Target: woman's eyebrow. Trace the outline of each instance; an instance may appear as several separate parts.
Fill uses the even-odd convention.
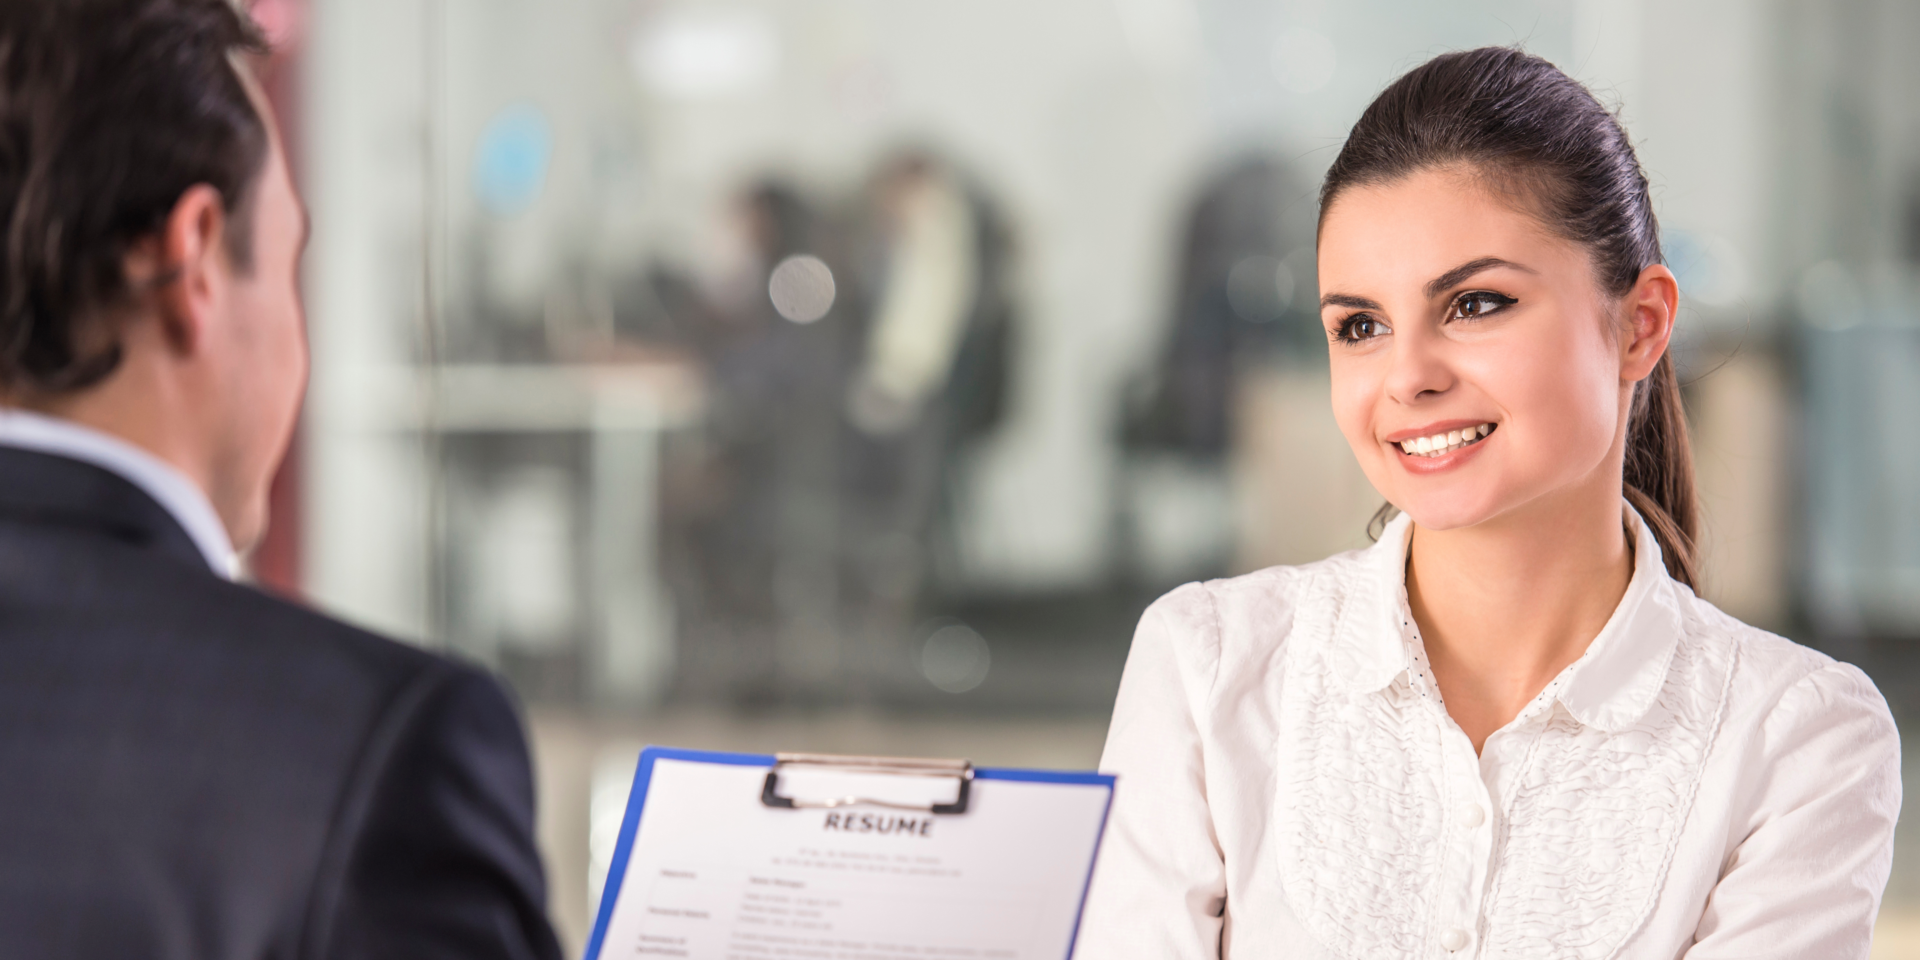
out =
[[[1380,303],[1371,299],[1344,294],[1332,293],[1323,296],[1320,301],[1321,307],[1334,306],[1340,306],[1358,309],[1384,310]]]
[[[1435,297],[1448,289],[1485,270],[1497,267],[1506,267],[1529,273],[1535,273],[1531,268],[1496,257],[1482,257],[1465,263],[1450,270],[1437,277],[1426,285],[1425,292],[1429,298]]]

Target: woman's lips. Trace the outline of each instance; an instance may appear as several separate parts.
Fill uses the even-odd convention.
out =
[[[1426,435],[1403,439],[1394,443],[1404,454],[1425,457],[1438,457],[1476,443],[1488,436],[1498,427],[1489,421],[1449,429],[1438,430]]]
[[[1477,455],[1498,431],[1498,424],[1490,422],[1468,423],[1457,427],[1448,425],[1448,429],[1422,428],[1424,435],[1389,442],[1398,453],[1397,460],[1410,472],[1422,474],[1436,473],[1457,467]]]

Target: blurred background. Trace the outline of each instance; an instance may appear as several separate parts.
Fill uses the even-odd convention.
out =
[[[1315,324],[1314,189],[1349,125],[1384,83],[1438,51],[1521,43],[1617,103],[1650,175],[1683,302],[1680,344],[1707,516],[1707,595],[1734,614],[1868,667],[1905,723],[1920,704],[1920,87],[1920,6],[1898,0],[373,0],[256,0],[253,11],[279,43],[271,82],[316,226],[305,272],[316,371],[295,453],[276,485],[275,529],[252,563],[258,580],[350,620],[489,663],[518,690],[532,727],[555,916],[571,951],[581,946],[640,745],[961,756],[996,765],[1094,766],[1137,614],[1170,586],[1359,547],[1378,503],[1330,420],[1324,342]],[[1920,857],[1903,844],[1875,956],[1920,956]]]

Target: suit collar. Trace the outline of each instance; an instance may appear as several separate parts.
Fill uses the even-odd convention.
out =
[[[66,458],[104,469],[136,487],[150,499],[157,503],[193,543],[206,564],[221,576],[232,580],[238,572],[237,559],[224,525],[200,487],[177,468],[144,449],[113,435],[65,419],[17,409],[0,408],[0,445]]]
[[[0,445],[0,517],[82,528],[125,542],[164,553],[180,560],[211,570],[206,557],[172,514],[137,485],[108,469],[58,454]]]

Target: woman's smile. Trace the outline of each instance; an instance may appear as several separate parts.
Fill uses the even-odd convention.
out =
[[[1405,455],[1429,459],[1437,458],[1476,444],[1494,431],[1498,424],[1486,421],[1476,421],[1464,425],[1446,424],[1405,431],[1389,438],[1387,442],[1397,448]]]
[[[1391,458],[1408,473],[1423,476],[1453,471],[1478,458],[1496,432],[1499,424],[1489,421],[1455,421],[1394,434],[1387,445],[1395,452]]]

